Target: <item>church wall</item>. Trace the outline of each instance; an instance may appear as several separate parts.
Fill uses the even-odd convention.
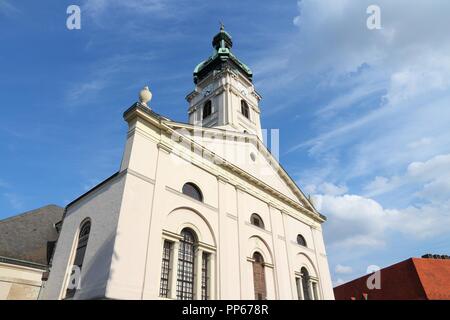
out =
[[[126,181],[124,186],[123,195],[118,222],[116,240],[114,246],[114,254],[111,265],[111,271],[106,288],[105,297],[115,299],[142,299],[143,284],[145,279],[147,255],[149,250],[148,244],[154,199],[156,191],[156,179],[160,172],[158,168],[158,151],[157,142],[160,138],[160,131],[151,124],[134,120],[129,123],[128,137],[120,171],[126,172]]]
[[[327,256],[325,251],[325,247],[323,235],[321,225],[317,229],[313,229],[313,235],[315,243],[317,250],[317,256],[318,264],[320,272],[320,278],[323,284],[321,287],[322,293],[324,299],[334,300],[334,294],[332,282],[331,277],[329,270],[329,266]]]
[[[153,206],[151,230],[148,245],[148,256],[153,258],[147,259],[146,272],[146,279],[144,285],[144,299],[158,299],[161,272],[162,242],[163,233],[167,232],[171,235],[180,233],[184,227],[192,228],[197,236],[199,241],[213,248],[217,248],[218,220],[218,198],[216,178],[212,176],[205,171],[185,161],[174,160],[175,155],[160,148],[155,197],[155,202]],[[203,203],[182,194],[182,188],[185,182],[193,182],[201,188],[204,199]],[[173,287],[170,295],[175,295]]]
[[[180,159],[179,155],[180,149],[164,137],[163,141],[178,151],[157,146],[157,158],[153,203],[149,202],[134,210],[136,215],[150,215],[150,233],[135,238],[148,238],[144,275],[140,266],[138,272],[134,271],[136,292],[127,297],[125,288],[117,286],[116,280],[123,276],[121,282],[125,283],[127,269],[125,263],[119,275],[116,271],[108,287],[108,298],[138,298],[139,278],[142,279],[142,299],[159,299],[163,237],[164,232],[179,234],[185,225],[202,233],[210,233],[212,238],[206,240],[210,245],[215,247],[216,257],[214,292],[213,296],[222,299],[254,299],[252,256],[255,250],[263,253],[265,263],[267,299],[297,299],[295,272],[300,270],[298,254],[305,256],[306,261],[311,261],[314,270],[323,269],[325,275],[328,271],[328,266],[322,264],[326,259],[324,248],[318,247],[323,259],[316,258],[313,236],[310,225],[321,226],[302,214],[301,220],[294,218],[271,205],[272,197],[267,194],[267,201],[262,200],[252,194],[251,189],[236,187],[228,182],[227,178],[218,178],[214,166],[203,163],[204,159],[195,154],[185,153],[182,157],[192,158],[194,163]],[[204,204],[192,199],[180,192],[185,182],[193,182],[200,188],[204,196]],[[254,226],[250,222],[250,216],[253,212],[259,214],[265,223],[265,230]],[[299,233],[303,235],[311,248],[303,248],[296,243],[296,238]],[[200,231],[202,222],[206,220],[209,231]],[[320,287],[329,285],[325,277],[324,284],[320,278]],[[139,188],[139,193],[142,198],[144,188]],[[142,265],[142,259],[133,259],[138,262]],[[311,272],[319,277],[318,272]],[[327,292],[320,295],[326,297]]]
[[[139,120],[131,123],[119,177],[79,201],[69,208],[56,250],[53,268],[46,286],[44,297],[54,299],[59,297],[68,268],[77,228],[86,217],[92,218],[92,227],[81,278],[90,285],[76,294],[75,299],[104,297],[114,299],[159,299],[162,252],[164,239],[177,242],[182,229],[189,226],[199,238],[201,248],[213,256],[210,298],[227,299],[254,299],[253,268],[253,253],[258,250],[264,258],[267,299],[297,299],[295,276],[303,264],[314,270],[310,273],[319,278],[321,297],[332,298],[332,290],[320,225],[302,213],[291,210],[289,214],[282,209],[286,206],[251,183],[190,151],[148,123]],[[193,182],[202,190],[204,202],[197,201],[181,193],[185,182]],[[258,214],[263,220],[265,228],[261,229],[249,223],[252,212]],[[297,245],[296,238],[298,233],[302,234],[308,243],[309,249]],[[176,298],[176,279],[173,280],[169,298]],[[251,173],[254,168],[238,166]],[[280,179],[272,170],[272,180]],[[172,258],[176,270],[175,249]],[[284,186],[277,189],[284,193]],[[250,158],[248,152],[243,156]],[[256,171],[254,176],[261,177]]]
[[[147,148],[156,149],[155,155],[156,161],[152,164],[156,169],[155,180],[144,177],[140,168],[135,167],[134,177],[127,176],[121,212],[115,249],[117,259],[113,259],[111,279],[108,284],[107,297],[119,299],[157,298],[159,290],[159,280],[161,264],[162,246],[161,238],[164,231],[178,233],[182,230],[175,230],[175,225],[168,225],[164,224],[168,215],[175,210],[181,208],[189,208],[201,214],[203,218],[207,220],[213,234],[217,234],[217,219],[218,193],[215,187],[217,183],[216,178],[205,171],[178,157],[163,148],[158,148],[150,138],[140,145],[134,144],[133,149],[137,154],[141,153],[140,148]],[[201,188],[204,198],[204,203],[195,200],[181,193],[185,182],[193,182]],[[182,215],[178,215],[179,226],[186,222]],[[212,239],[208,236],[205,240],[211,245],[217,246]],[[129,261],[133,261],[133,267],[129,267]],[[150,159],[146,163],[150,166]]]
[[[135,171],[147,178],[155,179],[156,171],[156,166],[157,148],[156,143],[160,138],[159,130],[150,124],[145,124],[139,121],[133,121],[130,125],[129,131],[124,154],[120,171],[122,171],[126,169]]]
[[[120,175],[100,188],[82,198],[68,208],[64,220],[53,258],[49,278],[42,293],[41,299],[59,299],[64,298],[66,285],[77,241],[77,236],[80,225],[85,219],[91,219],[91,229],[81,272],[81,287],[75,295],[73,299],[90,299],[104,296],[106,284],[109,277],[115,237],[124,184],[124,175]]]
[[[239,255],[240,240],[238,235],[239,227],[237,212],[237,197],[235,188],[222,179],[218,179],[219,209],[219,232],[218,237],[219,241],[218,260],[217,258],[218,268],[218,298],[223,299],[241,299],[241,285],[235,285],[243,282],[243,274],[241,270]]]
[[[184,184],[188,182],[191,182],[195,184],[201,189],[203,196],[203,202],[206,204],[217,208],[218,204],[217,181],[216,177],[210,174],[204,170],[194,165],[183,159],[178,159],[180,160],[171,161],[171,165],[164,178],[167,187],[173,190],[181,191]],[[172,154],[168,157],[177,157]],[[172,173],[176,172],[176,174]]]
[[[291,258],[288,254],[288,241],[285,230],[284,215],[280,210],[269,205],[270,210],[273,233],[274,252],[276,269],[275,268],[275,273],[277,281],[279,295],[278,299],[290,299],[295,298],[291,281],[293,277],[292,261],[290,261]]]
[[[132,173],[128,172],[126,178],[123,194],[123,198],[120,211],[114,246],[114,253],[111,264],[111,271],[108,283],[106,296],[109,298],[128,299],[141,299],[142,285],[145,269],[145,262],[147,250],[147,241],[149,233],[150,213],[153,197],[154,185],[154,181]],[[111,295],[111,291],[119,291],[121,296]]]

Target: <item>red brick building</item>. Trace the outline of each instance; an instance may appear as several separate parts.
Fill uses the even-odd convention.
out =
[[[446,256],[439,256],[425,255],[429,258],[411,258],[380,270],[380,289],[368,289],[367,280],[371,275],[364,276],[334,288],[334,292],[336,300],[364,299],[373,300],[450,300],[450,259]]]

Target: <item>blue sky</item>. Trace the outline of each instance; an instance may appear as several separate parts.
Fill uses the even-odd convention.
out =
[[[119,1],[115,0],[43,1],[0,1],[0,155],[0,219],[50,203],[64,205],[119,169],[127,129],[121,114],[136,100],[137,92],[147,83],[153,92],[152,108],[158,112],[178,121],[187,121],[187,104],[183,97],[193,89],[192,76],[193,67],[211,54],[211,40],[222,20],[233,37],[235,54],[253,70],[255,87],[264,96],[261,103],[263,128],[280,128],[280,160],[287,170],[307,194],[312,195],[318,209],[328,217],[324,230],[333,282],[340,283],[365,273],[369,265],[385,266],[426,252],[450,254],[450,40],[448,36],[450,3],[445,0],[417,0],[412,7],[407,0],[366,0],[238,1],[225,2],[170,0]],[[81,30],[66,29],[66,9],[71,3],[81,6]],[[366,9],[372,3],[381,7],[382,30],[368,30]]]

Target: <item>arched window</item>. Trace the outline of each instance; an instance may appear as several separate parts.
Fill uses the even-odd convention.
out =
[[[307,244],[305,238],[300,234],[298,234],[297,239],[297,243],[302,246],[307,247]]]
[[[203,196],[201,190],[194,184],[189,182],[189,183],[184,184],[183,188],[182,189],[182,193],[191,197],[199,201],[203,201]]]
[[[241,100],[241,113],[248,119],[250,119],[250,116],[249,107],[246,101],[245,100]]]
[[[265,300],[266,298],[266,286],[265,279],[264,260],[262,256],[259,252],[255,252],[253,255],[253,273],[254,285],[255,299],[258,300]]]
[[[211,115],[212,111],[212,105],[211,100],[209,100],[205,102],[203,108],[203,119],[205,119],[209,116]]]
[[[182,238],[179,245],[178,265],[177,274],[177,299],[182,300],[192,300],[194,296],[194,261],[195,253],[196,237],[193,231],[187,228],[182,230],[181,234]]]
[[[81,224],[75,256],[73,266],[77,266],[81,272],[83,264],[84,259],[88,241],[91,227],[91,223],[89,219]],[[76,291],[76,288],[72,288],[72,286],[69,287],[71,288],[67,288],[65,298],[69,298],[73,297]],[[70,279],[74,275],[75,271],[74,269],[71,270]],[[75,279],[75,281],[80,281],[80,279]]]
[[[310,282],[310,278],[309,273],[305,267],[301,268],[302,287],[303,289],[303,299],[306,300],[312,300],[311,293]]]
[[[263,229],[264,229],[264,224],[262,218],[258,215],[254,213],[253,215],[252,213],[250,220],[251,224]]]

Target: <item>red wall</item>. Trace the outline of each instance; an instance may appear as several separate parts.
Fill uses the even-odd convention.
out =
[[[368,294],[368,300],[410,300],[425,299],[427,298],[418,276],[412,258],[385,268],[381,270],[381,289],[368,290],[366,283],[367,279],[370,275],[365,276],[334,288],[334,292],[336,300],[350,300],[353,296],[358,300],[363,299],[363,295],[364,293]]]

